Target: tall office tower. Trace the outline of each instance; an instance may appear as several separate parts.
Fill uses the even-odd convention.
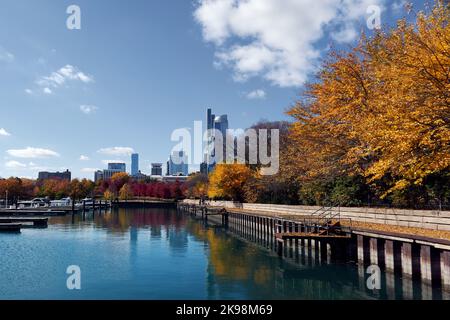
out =
[[[168,163],[168,171],[169,175],[181,175],[186,176],[189,174],[188,169],[188,161],[187,156],[184,151],[175,151],[170,155]]]
[[[224,161],[226,160],[227,131],[229,128],[228,118],[227,115],[215,116],[217,115],[212,114],[212,111],[209,107],[207,110],[207,131],[208,129],[207,138],[207,143],[204,161],[201,165],[202,171],[204,173],[208,173],[212,171],[219,160]],[[222,154],[221,159],[217,159],[218,154],[215,149],[215,144],[218,139],[217,134],[221,134],[221,138],[222,144]]]
[[[135,153],[134,152],[131,156],[131,175],[134,176],[138,175],[139,171],[139,154]]]

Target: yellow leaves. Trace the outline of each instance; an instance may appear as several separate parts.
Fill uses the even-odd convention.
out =
[[[122,200],[128,200],[132,198],[133,197],[133,193],[131,188],[129,184],[127,183],[121,187],[121,188],[119,192],[119,199]]]
[[[105,191],[103,196],[105,200],[107,200],[112,201],[114,197],[113,193],[108,190],[106,191]]]
[[[243,196],[243,188],[247,180],[253,176],[252,170],[243,164],[217,164],[214,170],[209,177],[209,181],[208,196],[211,198],[230,198],[234,200],[242,200]]]
[[[346,55],[334,53],[318,75],[318,81],[308,87],[301,101],[287,113],[297,120],[292,127],[291,136],[302,156],[297,163],[305,172],[301,179],[308,180],[340,174],[364,174],[372,183],[388,175],[395,180],[390,191],[405,189],[410,185],[420,185],[426,176],[450,167],[450,10],[436,1],[435,7],[427,14],[419,14],[415,25],[404,20],[399,21],[397,28],[388,32],[378,32],[373,39],[363,37],[359,46]]]

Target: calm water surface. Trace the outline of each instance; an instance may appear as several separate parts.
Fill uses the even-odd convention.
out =
[[[381,296],[364,289],[356,266],[349,264],[308,267],[280,259],[272,252],[229,234],[221,228],[207,226],[173,210],[151,209],[121,209],[108,213],[87,215],[85,221],[78,215],[73,221],[71,216],[51,218],[48,229],[23,229],[22,234],[0,234],[0,299],[6,299],[373,299]],[[67,275],[66,270],[69,265],[78,265],[81,269],[81,290],[69,291],[66,286]]]

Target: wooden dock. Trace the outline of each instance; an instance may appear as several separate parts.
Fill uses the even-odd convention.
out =
[[[20,232],[21,228],[22,228],[22,224],[14,223],[0,223],[0,232],[5,232],[16,233]]]
[[[67,211],[57,210],[39,210],[13,209],[3,210],[5,209],[1,210],[0,211],[0,217],[25,217],[44,216],[42,217],[49,216],[63,216],[67,214]]]
[[[0,217],[0,224],[30,224],[31,226],[38,227],[44,227],[48,226],[48,218],[42,218],[30,217],[32,218],[26,217]]]

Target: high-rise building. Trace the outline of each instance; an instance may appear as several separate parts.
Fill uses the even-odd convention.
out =
[[[64,180],[71,181],[71,172],[68,170],[64,171],[66,172],[39,172],[38,175],[38,179],[41,180]]]
[[[208,174],[208,167],[206,162],[202,162],[200,165],[200,172],[203,174]]]
[[[139,154],[135,153],[131,155],[131,174],[132,176],[136,176],[139,172]]]
[[[229,129],[228,116],[226,115],[217,116],[214,114],[212,114],[212,110],[209,107],[207,110],[207,131],[208,129],[207,138],[207,151],[204,156],[204,161],[201,165],[201,172],[206,174],[212,171],[216,164],[219,159],[216,158],[216,154],[215,145],[218,141],[222,141],[222,145],[221,149],[222,153],[222,161],[226,160],[227,131]],[[221,134],[221,140],[218,140],[217,134]]]
[[[97,182],[101,180],[104,180],[103,171],[99,170],[95,172],[94,175],[94,181]]]
[[[108,163],[108,169],[104,170],[103,171],[102,176],[101,176],[103,180],[107,180],[111,179],[114,174],[118,173],[122,173],[126,172],[126,164],[124,163]]]
[[[151,175],[154,176],[162,176],[163,169],[162,168],[163,163],[152,163],[151,166],[152,166],[151,171]]]
[[[126,171],[124,171],[115,169],[105,169],[107,170],[103,170],[103,178],[104,180],[108,180],[112,178],[112,176],[113,176],[118,173],[122,173]]]
[[[108,170],[118,170],[120,172],[126,172],[126,164],[124,163],[108,163]]]
[[[168,167],[168,175],[174,176],[177,175],[181,175],[186,176],[189,174],[188,165],[188,161],[187,156],[184,151],[174,151],[170,157],[169,156]]]

